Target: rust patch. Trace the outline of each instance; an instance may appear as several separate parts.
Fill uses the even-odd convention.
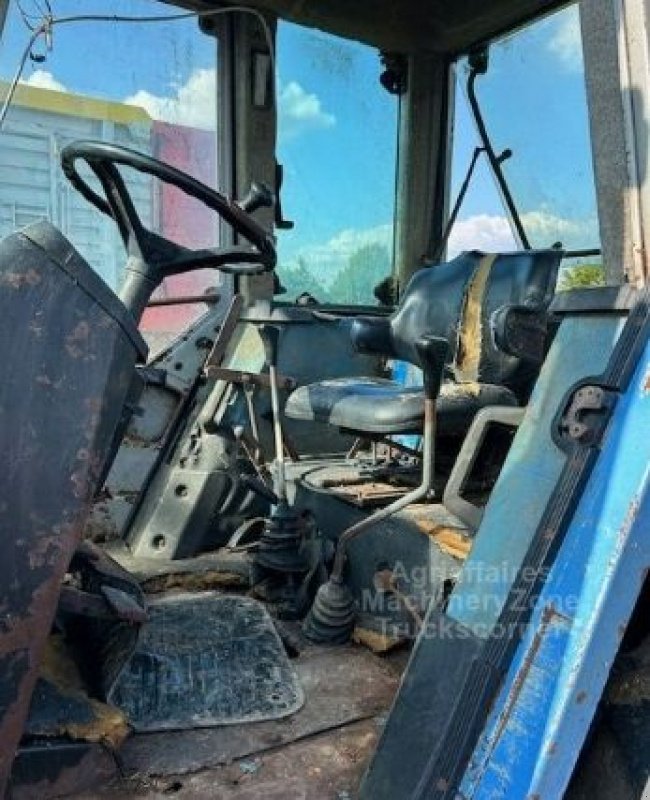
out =
[[[517,674],[504,707],[494,738],[495,742],[499,740],[510,718],[513,709],[523,689],[524,684],[530,672],[532,665],[539,650],[551,619],[557,615],[555,609],[551,606],[547,606],[543,612],[540,626],[534,636],[530,647],[526,653],[523,663]]]
[[[644,395],[650,394],[650,371],[646,374],[642,390]]]
[[[90,324],[85,320],[81,320],[75,327],[73,331],[66,336],[65,343],[66,350],[71,357],[76,359],[80,358],[87,353],[88,342],[90,333]]]
[[[632,500],[629,506],[625,517],[618,533],[618,541],[621,546],[624,544],[628,537],[632,527],[638,515],[640,504],[639,498],[635,496]]]
[[[85,471],[78,470],[70,476],[70,480],[73,487],[72,492],[75,498],[83,499],[87,497],[90,485],[89,482],[88,477]]]
[[[332,489],[334,494],[362,508],[393,501],[407,493],[408,488],[380,482],[364,483],[362,478],[357,478],[340,482],[333,480],[323,480],[323,486]]]
[[[41,282],[41,276],[38,271],[31,268],[24,272],[4,272],[0,278],[0,283],[13,289],[17,290],[25,286],[33,287],[37,285]]]
[[[96,505],[93,509],[84,529],[84,538],[96,544],[104,544],[118,539],[120,535],[118,528],[110,513],[109,509],[102,505]]]
[[[45,566],[51,566],[55,564],[59,557],[61,549],[61,541],[59,536],[55,534],[51,535],[45,535],[41,536],[28,552],[28,556],[30,569],[34,569]]]
[[[166,592],[173,589],[182,589],[188,591],[201,591],[219,588],[247,588],[249,584],[248,580],[242,575],[232,572],[216,570],[211,570],[199,573],[178,573],[152,577],[142,582],[142,588],[148,593],[154,594]]]
[[[581,691],[577,694],[576,699],[576,703],[580,705],[584,703],[588,696],[587,692],[583,691]]]

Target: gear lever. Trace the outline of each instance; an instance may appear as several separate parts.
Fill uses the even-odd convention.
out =
[[[289,576],[292,582],[295,575],[308,572],[309,565],[302,551],[304,520],[288,505],[287,498],[283,435],[280,412],[280,403],[277,372],[280,328],[276,326],[267,324],[260,327],[259,332],[264,344],[269,376],[275,449],[275,456],[273,468],[273,486],[277,501],[270,517],[266,522],[256,557],[256,564],[263,572],[272,574],[277,577]]]
[[[286,501],[286,481],[284,457],[284,446],[280,413],[279,393],[277,375],[278,349],[280,334],[280,330],[277,326],[269,325],[263,325],[258,329],[263,342],[265,350],[266,361],[269,371],[269,376],[275,449],[274,490],[280,502]]]

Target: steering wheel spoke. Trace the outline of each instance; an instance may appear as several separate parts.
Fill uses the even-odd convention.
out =
[[[151,157],[121,146],[93,141],[77,141],[65,147],[61,155],[62,167],[65,175],[86,200],[115,221],[129,256],[126,280],[120,295],[135,317],[139,317],[153,291],[166,277],[209,266],[231,274],[250,275],[272,270],[276,264],[276,253],[273,238],[240,205],[181,171]],[[142,222],[118,166],[127,166],[177,188],[196,199],[222,217],[249,246],[193,250],[179,245],[148,229]],[[76,163],[79,159],[85,161],[99,180],[105,196],[101,197],[79,174]]]
[[[226,248],[212,248],[193,251],[188,249],[180,248],[177,257],[166,265],[169,275],[180,274],[199,269],[214,268],[228,274],[239,274],[252,275],[260,273],[259,252],[249,247],[241,246],[233,246]]]
[[[118,227],[122,240],[129,255],[135,255],[147,261],[146,244],[146,230],[142,223],[121,175],[117,167],[109,161],[88,161],[90,167],[102,185],[110,212]]]

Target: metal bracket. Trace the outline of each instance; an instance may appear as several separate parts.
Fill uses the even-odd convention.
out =
[[[571,393],[559,422],[559,435],[564,442],[572,442],[577,444],[591,446],[598,445],[602,439],[617,401],[618,393],[595,384],[582,384]]]

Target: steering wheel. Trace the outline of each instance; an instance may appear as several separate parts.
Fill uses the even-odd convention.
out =
[[[177,169],[146,155],[125,147],[96,141],[76,141],[66,146],[61,153],[62,169],[71,184],[86,200],[115,221],[127,251],[126,278],[119,295],[137,319],[145,308],[153,292],[166,277],[207,267],[238,275],[252,275],[270,271],[276,266],[276,249],[272,238],[247,212],[274,202],[270,190],[260,187],[256,196],[241,203],[237,203]],[[117,165],[127,166],[174,186],[219,214],[252,247],[238,246],[193,250],[177,244],[145,227],[136,209]],[[99,180],[105,196],[99,196],[77,171],[77,160],[84,160]]]

